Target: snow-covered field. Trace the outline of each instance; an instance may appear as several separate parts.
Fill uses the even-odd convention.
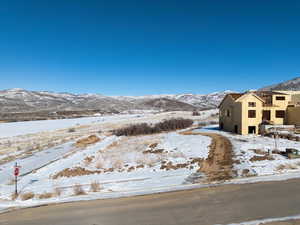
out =
[[[198,171],[202,161],[208,157],[211,138],[206,136],[196,135],[184,135],[179,132],[173,132],[132,137],[118,137],[111,135],[110,131],[128,124],[145,122],[154,123],[174,117],[190,118],[200,123],[215,120],[213,116],[218,110],[202,111],[200,116],[192,116],[190,112],[168,112],[151,114],[120,115],[105,117],[82,118],[69,120],[39,121],[1,124],[0,153],[0,211],[12,207],[30,206],[53,202],[61,202],[116,197],[192,188],[206,186],[210,184],[191,184],[194,178],[198,181],[204,180],[205,175]],[[235,135],[218,130],[217,125],[194,130],[197,131],[218,133],[229,138],[233,145],[234,155],[234,168],[238,177],[228,183],[258,182],[257,181],[285,179],[298,176],[295,172],[300,172],[300,159],[290,159],[278,154],[267,155],[267,151],[274,148],[274,140],[268,137]],[[12,201],[12,194],[14,190],[13,173],[13,166],[16,161],[21,167],[21,175],[18,182],[20,194],[16,200]],[[300,149],[300,142],[278,139],[278,149],[293,148]],[[93,143],[83,146],[77,145],[78,140],[83,140],[92,135],[100,138]],[[26,195],[31,196],[25,201]],[[6,128],[10,131],[5,134]],[[71,133],[70,128],[74,129]]]
[[[143,115],[137,114],[132,115],[123,115],[113,116],[95,117],[91,117],[71,119],[52,120],[30,121],[21,122],[5,123],[0,123],[0,138],[16,136],[21,135],[32,134],[40,132],[47,131],[62,129],[72,127],[89,124],[113,121],[117,120],[121,121]]]
[[[59,202],[77,199],[104,198],[108,196],[120,196],[125,193],[152,193],[162,189],[166,190],[177,189],[188,182],[188,178],[194,174],[199,168],[201,160],[205,159],[208,155],[211,139],[205,136],[183,135],[175,132],[133,137],[118,137],[108,134],[109,130],[127,124],[141,122],[155,122],[174,117],[183,117],[201,121],[209,117],[217,110],[202,112],[201,116],[192,117],[191,113],[181,112],[173,112],[154,115],[126,115],[101,118],[102,117],[65,120],[24,122],[20,123],[2,124],[1,131],[5,131],[5,125],[11,128],[11,132],[7,134],[5,138],[0,139],[2,158],[8,155],[12,157],[0,163],[1,178],[0,183],[0,209],[6,209],[7,207],[33,205],[48,202]],[[34,143],[46,139],[51,135],[55,137],[56,144],[49,148],[42,148],[33,150],[22,149],[22,144],[29,140]],[[21,167],[21,175],[18,182],[20,194],[16,201],[11,200],[14,189],[13,174],[13,166],[16,161]],[[85,147],[77,147],[76,141],[91,135],[96,135],[101,140]],[[84,194],[79,196],[75,189],[79,184]],[[33,198],[25,200],[21,197],[33,193]],[[96,184],[98,189],[96,193],[91,190],[92,184]],[[70,126],[76,128],[74,133],[67,131]],[[66,137],[71,138],[64,142],[56,141]],[[13,151],[11,146],[15,146],[17,141],[19,148]],[[17,129],[20,124],[21,131],[13,132],[13,127]]]

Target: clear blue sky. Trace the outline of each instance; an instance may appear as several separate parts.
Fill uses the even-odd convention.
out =
[[[238,1],[164,0],[122,0],[118,1],[84,0],[39,0],[35,1],[27,0],[21,1],[8,0],[1,1],[0,14],[0,90],[16,87],[32,90],[44,90],[80,93],[101,93],[107,95],[136,95],[170,93],[207,93],[226,89],[237,90],[252,89],[300,76],[300,1],[264,0]]]

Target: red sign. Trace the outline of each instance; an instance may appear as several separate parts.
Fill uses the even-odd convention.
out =
[[[17,176],[19,175],[19,167],[15,167],[14,171],[14,175]]]

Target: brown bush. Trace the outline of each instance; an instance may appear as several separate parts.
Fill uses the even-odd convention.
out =
[[[198,122],[198,126],[203,127],[203,126],[207,126],[208,124],[208,122],[202,121],[200,122]]]
[[[95,135],[92,135],[86,138],[81,139],[76,142],[75,146],[79,148],[83,148],[89,145],[96,143],[100,141],[100,138]]]
[[[258,161],[269,160],[273,160],[275,159],[271,156],[267,155],[261,156],[255,156],[257,155],[253,156],[250,160],[251,162]]]
[[[157,147],[158,145],[158,143],[152,143],[154,144],[150,144],[149,147],[149,148],[153,149]]]
[[[35,196],[33,192],[28,192],[21,195],[21,200],[23,200],[23,201],[31,199]]]
[[[87,166],[93,161],[94,157],[95,156],[89,156],[91,157],[87,156],[84,160],[84,164]]]
[[[166,131],[171,131],[180,129],[184,129],[191,126],[193,124],[193,120],[180,118],[172,118],[174,119],[165,120],[159,123],[152,125],[145,123],[130,125],[127,127],[119,129],[113,131],[113,134],[117,136],[127,136],[144,135],[158,133]]]
[[[52,193],[48,193],[46,192],[37,196],[39,197],[37,198],[42,199],[47,199],[53,197],[54,194]]]
[[[164,149],[155,149],[157,150],[150,149],[152,150],[147,150],[143,151],[143,154],[149,154],[147,153],[155,154],[159,154],[163,153]]]
[[[85,195],[86,193],[82,187],[83,186],[79,184],[75,184],[77,185],[73,186],[73,191],[74,195],[77,195],[75,196],[80,195]]]
[[[11,198],[12,200],[16,200],[18,198],[18,194],[14,193],[12,195],[11,193]]]
[[[91,183],[90,186],[90,190],[93,192],[99,192],[101,188],[100,183],[96,181],[95,181]]]
[[[200,113],[197,111],[193,111],[192,116],[200,116]]]
[[[68,131],[70,133],[76,132],[75,128],[69,128]]]
[[[77,167],[75,168],[71,168],[73,169],[67,168],[59,172],[52,177],[54,179],[56,179],[60,177],[69,177],[80,176],[93,174],[97,173],[101,173],[101,171],[91,171],[81,167]]]

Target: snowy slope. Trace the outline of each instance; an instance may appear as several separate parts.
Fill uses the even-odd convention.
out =
[[[296,77],[296,78],[283,82],[276,84],[264,87],[259,90],[263,90],[266,91],[273,90],[278,90],[295,91],[299,91],[300,89],[300,77]]]
[[[79,111],[98,110],[102,113],[116,113],[131,110],[152,110],[175,111],[192,111],[198,109],[216,108],[225,95],[231,91],[218,92],[205,95],[197,94],[160,95],[138,96],[117,96],[111,97],[98,94],[82,94],[58,93],[43,91],[30,91],[16,88],[7,90],[0,91],[0,113],[12,114],[21,113],[43,113],[42,118],[50,119],[54,112]],[[16,117],[2,120],[10,121],[14,119],[18,121],[23,120]],[[36,115],[31,114],[34,120]],[[6,118],[3,114],[1,118]],[[32,119],[27,114],[27,118]]]

